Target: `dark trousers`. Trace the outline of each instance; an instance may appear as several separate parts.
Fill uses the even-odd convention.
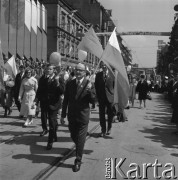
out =
[[[173,109],[171,121],[173,123],[178,124],[178,106],[175,106]]]
[[[47,127],[47,120],[48,108],[46,107],[41,106],[41,117],[42,129],[44,130],[48,130]]]
[[[20,112],[21,104],[18,99],[19,98],[15,98],[15,103],[17,107],[19,112]]]
[[[58,110],[52,110],[48,108],[48,114],[49,126],[49,130],[48,143],[53,143],[54,141],[57,137],[57,126],[58,128],[57,124],[58,126],[57,120],[57,116]]]
[[[100,101],[99,104],[99,116],[101,129],[102,133],[106,133],[106,121],[105,114],[109,115],[108,116],[108,122],[107,131],[109,131],[112,127],[112,121],[114,116],[114,112],[112,106],[112,104],[107,101]]]
[[[76,161],[81,162],[84,148],[85,143],[86,139],[87,132],[88,128],[88,124],[84,124],[80,122],[73,121],[69,121],[69,130],[71,134],[71,137],[76,146]]]

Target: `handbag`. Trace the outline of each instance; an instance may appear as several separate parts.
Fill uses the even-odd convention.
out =
[[[152,98],[150,94],[149,93],[146,95],[146,99],[151,100],[152,100]]]

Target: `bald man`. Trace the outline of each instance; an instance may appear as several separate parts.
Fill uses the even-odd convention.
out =
[[[76,146],[76,158],[74,162],[73,171],[76,172],[80,170],[84,146],[86,138],[88,128],[90,109],[89,103],[93,104],[95,100],[95,94],[92,88],[91,81],[87,80],[85,76],[86,72],[84,64],[78,63],[75,70],[76,77],[77,78],[72,80],[67,83],[66,88],[64,95],[63,107],[62,108],[61,121],[63,121],[66,116],[66,111],[68,107],[68,114],[69,130],[71,134],[71,137],[74,142]]]

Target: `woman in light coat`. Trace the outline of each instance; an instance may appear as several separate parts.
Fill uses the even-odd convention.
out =
[[[36,94],[36,93],[38,86],[37,80],[32,76],[32,71],[31,69],[27,69],[25,72],[25,77],[22,82],[21,85],[19,95],[19,100],[21,103],[20,117],[21,116],[23,116],[27,117],[24,125],[25,127],[33,123],[33,121],[32,117],[35,116],[35,112],[36,108],[34,101]]]

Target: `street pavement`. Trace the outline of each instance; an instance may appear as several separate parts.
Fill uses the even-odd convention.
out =
[[[172,134],[175,129],[175,125],[170,123],[171,115],[172,111],[171,106],[163,94],[152,93],[153,100],[147,102],[147,108],[138,109],[138,100],[136,100],[135,107],[125,111],[128,117],[128,121],[124,122],[114,122],[111,135],[104,138],[99,137],[100,129],[98,115],[98,109],[92,110],[89,128],[89,135],[86,142],[82,165],[80,171],[76,173],[72,171],[72,167],[75,157],[75,148],[73,143],[71,140],[67,125],[67,119],[65,126],[59,125],[58,132],[58,142],[54,143],[52,150],[48,151],[45,149],[47,144],[47,135],[43,137],[38,136],[42,132],[40,118],[35,119],[33,124],[26,128],[23,128],[24,120],[18,118],[18,113],[15,106],[11,116],[7,118],[3,118],[3,109],[0,107],[0,121],[1,125],[0,130],[0,179],[5,180],[29,180],[33,179],[64,180],[104,180],[106,173],[106,158],[112,158],[116,165],[122,157],[123,162],[118,171],[114,167],[111,172],[116,171],[112,178],[119,179],[126,179],[129,174],[128,171],[134,168],[137,169],[130,175],[138,177],[134,178],[139,180],[138,175],[143,176],[139,179],[147,179],[151,180],[155,179],[158,174],[162,180],[169,176],[178,176],[178,136]],[[162,167],[158,167],[154,169],[156,163],[160,163]],[[164,171],[168,169],[172,169],[165,176]],[[146,166],[154,166],[152,167],[148,167],[146,171]]]

